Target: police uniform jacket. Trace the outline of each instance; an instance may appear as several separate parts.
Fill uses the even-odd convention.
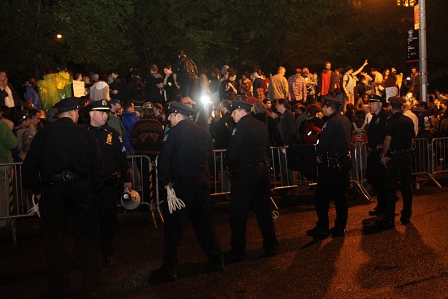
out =
[[[41,188],[39,174],[42,176],[58,175],[63,171],[69,171],[79,176],[88,176],[95,190],[98,191],[101,187],[103,182],[104,168],[103,157],[97,139],[94,134],[85,128],[75,123],[69,118],[63,117],[50,126],[48,126],[38,132],[34,138],[22,167],[25,188],[29,189],[35,194],[41,194]]]
[[[234,128],[230,139],[228,149],[226,155],[226,166],[247,166],[256,164],[265,161],[265,159],[269,150],[269,135],[268,130],[265,124],[256,119],[252,115],[248,114],[241,118]]]
[[[184,119],[166,133],[158,160],[159,180],[163,187],[177,178],[193,177],[209,173],[209,165],[213,160],[213,147],[211,135],[206,129],[195,124],[190,119]]]
[[[89,125],[88,130],[94,133],[97,138],[100,147],[103,155],[105,169],[104,173],[106,178],[111,175],[119,171],[125,182],[129,182],[130,180],[128,173],[129,167],[127,161],[126,150],[123,144],[122,139],[118,132],[114,129],[110,127],[106,126],[100,127],[96,127]]]
[[[367,134],[368,136],[368,143],[370,148],[372,149],[376,149],[376,146],[383,143],[385,136],[385,132],[386,126],[388,119],[391,115],[389,112],[384,109],[383,109],[377,114],[379,115],[373,114],[373,115],[371,120],[369,124],[369,129]]]
[[[400,112],[396,112],[388,120],[386,128],[385,135],[393,137],[390,146],[390,150],[406,150],[411,149],[412,144],[412,140],[414,136],[414,128],[412,120],[409,117],[405,116]]]
[[[316,150],[316,155],[321,155],[325,157],[327,156],[331,158],[340,155],[344,155],[350,151],[351,129],[351,124],[348,118],[336,111],[330,115],[322,128],[322,131],[320,135],[318,144]]]

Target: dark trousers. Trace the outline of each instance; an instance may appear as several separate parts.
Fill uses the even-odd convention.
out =
[[[384,185],[384,182],[386,170],[384,166],[380,162],[381,159],[380,152],[376,150],[374,150],[369,153],[367,160],[367,164],[366,177],[368,182],[376,189],[377,193],[377,205],[376,209],[383,212],[386,208],[386,189]]]
[[[70,183],[55,183],[45,186],[43,192],[43,196],[39,202],[39,206],[41,213],[46,251],[48,284],[50,292],[56,295],[66,295],[69,285],[69,277],[67,271],[67,260],[66,239],[68,219],[71,216],[73,231],[75,238],[75,246],[82,261],[82,282],[85,290],[95,290],[100,284],[102,277],[102,272],[98,236],[98,204],[97,199],[93,194],[93,190],[87,177]]]
[[[200,95],[199,92],[199,82],[197,78],[192,76],[181,77],[179,84],[180,82],[180,93],[182,98],[187,97],[189,97],[198,103]]]
[[[315,194],[315,205],[318,221],[316,226],[320,229],[327,230],[329,229],[329,219],[328,215],[329,209],[330,201],[333,197],[336,211],[335,228],[345,230],[348,216],[348,200],[347,191],[349,187],[349,167],[344,167],[340,170],[328,166],[324,164],[320,165]]]
[[[231,250],[234,255],[245,256],[246,240],[245,236],[247,223],[247,214],[250,207],[255,211],[257,222],[263,237],[263,246],[266,251],[275,252],[277,243],[274,224],[272,216],[272,208],[270,198],[270,186],[269,171],[265,165],[258,165],[253,167],[243,169],[242,173],[239,174],[237,178],[232,179],[230,206]]]
[[[393,158],[387,164],[387,166],[384,184],[386,191],[386,209],[385,218],[393,222],[395,216],[396,194],[398,187],[398,182],[400,181],[403,200],[403,209],[401,212],[402,218],[410,218],[412,214],[412,201],[413,197],[412,190],[412,186],[411,153],[405,153],[403,154],[397,154],[391,157]]]
[[[185,203],[185,207],[170,214],[168,210],[167,200],[163,202],[164,230],[164,244],[163,267],[166,271],[175,273],[175,267],[177,256],[182,234],[187,218],[190,218],[194,231],[203,250],[210,260],[217,260],[222,254],[217,238],[215,229],[211,222],[212,209],[210,197],[210,184],[209,179],[206,175],[202,175],[187,179],[179,179],[174,182],[174,188],[177,197]]]
[[[112,242],[113,236],[113,231],[116,226],[117,217],[116,210],[118,195],[117,189],[115,185],[104,185],[100,191],[98,195],[99,199],[99,223],[100,233],[99,235],[101,252],[103,256],[107,256],[111,254],[114,250]]]

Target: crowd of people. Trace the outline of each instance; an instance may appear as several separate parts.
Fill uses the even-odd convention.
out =
[[[115,220],[115,205],[122,191],[149,189],[149,167],[133,168],[127,164],[126,157],[137,154],[159,159],[159,185],[167,190],[174,189],[187,207],[170,214],[166,200],[163,205],[165,226],[163,266],[150,274],[150,281],[164,282],[177,280],[176,263],[180,239],[187,217],[191,219],[200,243],[209,260],[211,270],[222,271],[225,263],[243,262],[246,248],[245,231],[248,208],[254,209],[263,239],[264,257],[276,255],[278,243],[271,214],[268,150],[272,146],[317,145],[315,154],[319,169],[315,199],[318,223],[306,233],[314,238],[343,237],[348,217],[347,193],[351,164],[351,142],[368,142],[367,179],[377,192],[378,204],[369,214],[378,216],[377,226],[381,229],[393,228],[397,186],[401,182],[404,205],[400,220],[404,224],[409,223],[412,212],[411,151],[413,137],[431,138],[448,135],[447,98],[439,90],[427,100],[420,98],[418,70],[413,67],[410,82],[404,82],[394,68],[387,68],[381,73],[373,66],[368,73],[364,71],[368,61],[355,71],[352,66],[332,70],[331,62],[325,62],[321,73],[311,73],[307,67],[293,69],[293,75],[286,77],[286,69],[280,65],[276,75],[266,76],[258,67],[238,75],[235,69],[226,65],[209,73],[204,67],[199,67],[182,49],[175,64],[165,64],[162,75],[157,65],[152,65],[146,78],[142,80],[139,70],[132,68],[126,78],[113,71],[87,75],[75,74],[73,80],[83,81],[86,89],[80,98],[66,97],[49,110],[43,110],[39,97],[39,89],[34,78],[27,78],[23,89],[16,89],[9,83],[5,71],[0,72],[0,163],[23,161],[24,185],[39,201],[42,212],[48,261],[50,298],[65,298],[68,287],[65,240],[67,218],[72,217],[77,245],[83,252],[84,288],[88,296],[95,297],[100,280],[100,268],[114,266],[112,237]],[[210,170],[213,149],[227,149],[225,163],[227,171],[221,178],[230,182],[230,204],[231,250],[224,254],[221,250],[211,219]],[[284,186],[293,185],[294,172],[282,166],[280,176]],[[331,229],[328,216],[329,203],[334,197],[337,217]],[[287,154],[281,154],[279,163],[286,165]],[[1,175],[12,175],[5,165]],[[141,172],[143,181],[131,180]],[[283,194],[288,197],[294,190],[286,189]],[[6,186],[1,185],[0,192],[6,194]]]

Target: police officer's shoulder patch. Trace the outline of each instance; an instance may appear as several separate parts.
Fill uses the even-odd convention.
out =
[[[234,128],[232,132],[232,136],[236,134],[237,128]]]
[[[111,145],[112,145],[112,133],[108,133],[106,140],[106,144]]]

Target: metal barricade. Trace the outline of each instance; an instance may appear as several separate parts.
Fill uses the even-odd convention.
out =
[[[367,200],[371,200],[371,196],[365,188],[364,185],[366,173],[368,152],[368,143],[363,143],[357,142],[351,144],[351,150],[352,168],[351,172],[352,178],[350,182],[356,185],[359,189],[362,194]]]
[[[29,212],[32,205],[31,199],[28,195],[28,191],[23,188],[22,173],[21,169],[22,167],[22,162],[18,162],[14,163],[0,163],[0,227],[9,226],[11,227],[13,242],[17,243],[16,228],[16,219],[18,218],[34,216],[35,214]]]
[[[432,150],[432,174],[435,175],[441,173],[448,172],[448,137],[445,137],[441,138],[435,138],[433,139],[431,144]]]
[[[224,164],[225,154],[227,150],[225,149],[220,149],[218,150],[214,150],[214,154],[213,177],[212,182],[213,190],[211,195],[225,195],[230,193],[230,189],[231,183]]]
[[[271,191],[277,190],[288,189],[298,187],[295,181],[294,171],[288,168],[288,161],[286,151],[287,146],[280,147],[270,147],[271,153]]]
[[[433,173],[433,158],[432,160],[433,152],[433,148],[432,144],[430,144],[426,138],[414,138],[413,143],[414,155],[412,169],[412,175],[415,176],[423,175],[427,177],[427,181],[431,180],[441,189],[442,187],[438,181],[434,178]]]
[[[154,212],[155,209],[163,223],[163,217],[160,208],[158,183],[156,162],[152,163],[150,158],[145,155],[129,155],[127,158],[129,165],[132,171],[132,185],[134,190],[138,191],[141,197],[140,205],[144,205],[148,206],[151,217],[155,228],[158,228]],[[145,198],[149,198],[149,201],[145,201]],[[122,205],[117,202],[118,207]],[[124,209],[124,213],[126,216],[126,209]]]

